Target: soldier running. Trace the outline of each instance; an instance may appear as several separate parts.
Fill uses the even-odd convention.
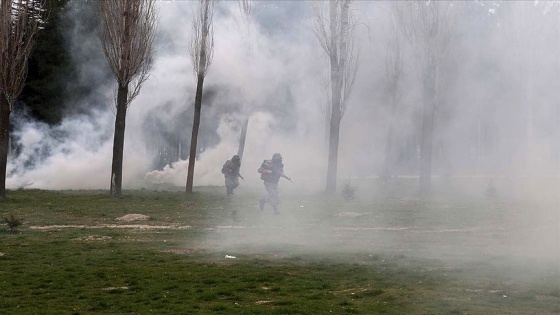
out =
[[[275,153],[271,160],[264,160],[261,166],[257,171],[261,174],[261,178],[264,182],[264,185],[267,192],[267,196],[265,196],[259,200],[259,208],[262,212],[264,209],[264,204],[269,203],[272,207],[275,215],[280,214],[278,207],[279,202],[278,191],[278,183],[280,178],[283,177],[291,181],[291,179],[284,174],[282,161],[282,157],[279,153]]]
[[[225,180],[226,193],[228,197],[234,195],[233,190],[240,185],[239,184],[238,177],[243,178],[239,172],[240,170],[240,158],[238,155],[234,155],[231,160],[227,160],[223,166],[222,173],[224,174]]]

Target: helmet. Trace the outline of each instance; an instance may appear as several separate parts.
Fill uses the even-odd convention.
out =
[[[272,160],[282,160],[282,157],[280,153],[274,153],[272,157]]]
[[[240,159],[239,155],[234,155],[232,158],[232,160],[240,160]]]

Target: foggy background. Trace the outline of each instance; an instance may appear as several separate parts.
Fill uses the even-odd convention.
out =
[[[433,176],[558,176],[560,172],[560,97],[557,91],[560,81],[559,7],[555,2],[530,1],[508,2],[463,2],[455,22],[450,45],[438,73],[433,166]],[[301,1],[254,1],[248,28],[243,22],[237,3],[233,1],[216,2],[214,21],[215,43],[214,60],[206,80],[195,185],[222,185],[221,164],[237,152],[239,132],[244,117],[249,114],[249,126],[242,171],[248,186],[260,184],[256,171],[263,159],[269,159],[274,152],[282,153],[287,174],[297,179],[301,187],[315,191],[323,189],[326,173],[327,139],[325,108],[329,63],[312,30],[313,14],[310,3]],[[67,48],[79,66],[80,80],[94,91],[88,97],[66,105],[67,112],[61,124],[52,127],[31,121],[16,113],[15,148],[9,158],[7,188],[87,189],[108,187],[114,119],[112,108],[114,82],[102,53],[97,34],[76,21],[92,21],[91,2],[69,2],[66,17],[69,27],[66,31]],[[156,55],[151,76],[128,112],[123,173],[123,188],[148,187],[152,184],[167,183],[179,186],[184,185],[192,124],[195,82],[187,47],[194,1],[158,1],[159,23],[156,39]],[[358,22],[359,73],[349,107],[342,121],[338,178],[376,176],[381,173],[390,109],[388,102],[384,64],[391,37],[400,37],[404,50],[402,92],[397,111],[396,160],[397,175],[418,176],[419,139],[421,124],[421,81],[413,49],[398,31],[391,31],[393,4],[381,1],[358,1],[353,3],[353,14]]]

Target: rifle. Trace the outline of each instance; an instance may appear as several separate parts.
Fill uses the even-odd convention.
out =
[[[244,181],[245,181],[244,177],[240,174],[238,172],[238,176]]]
[[[292,178],[287,177],[286,175],[282,174],[281,176],[293,183],[294,182],[290,179]]]

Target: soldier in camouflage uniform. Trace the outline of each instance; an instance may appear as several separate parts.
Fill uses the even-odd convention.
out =
[[[227,196],[232,196],[235,188],[239,186],[238,177],[244,178],[239,174],[240,166],[240,158],[238,155],[234,155],[231,160],[227,160],[223,166],[222,173],[224,174],[226,191]]]
[[[264,204],[269,203],[272,207],[275,215],[279,214],[278,206],[279,202],[278,191],[278,183],[280,178],[283,177],[289,180],[292,180],[290,178],[284,175],[282,157],[279,153],[275,153],[271,160],[264,160],[261,166],[257,171],[261,174],[261,178],[264,182],[264,186],[268,194],[259,200],[259,208],[261,211],[264,210]]]

